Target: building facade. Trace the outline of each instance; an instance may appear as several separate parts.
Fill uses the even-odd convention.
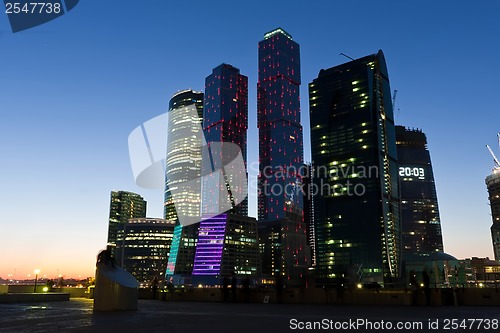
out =
[[[117,243],[117,235],[122,226],[127,223],[130,218],[146,218],[146,208],[147,204],[143,197],[136,193],[124,191],[112,191],[110,197],[110,207],[108,231],[107,247],[115,256],[115,250]]]
[[[169,102],[165,188],[164,219],[176,222],[168,263],[166,267],[166,275],[191,275],[201,213],[201,188],[202,148],[205,143],[203,138],[202,123],[204,93],[191,90],[186,90],[175,93]]]
[[[437,196],[430,154],[427,148],[427,137],[421,130],[409,129],[402,126],[396,126],[396,139],[399,170],[401,205],[402,254],[404,260],[406,255],[410,254],[421,253],[443,252],[443,242]]]
[[[380,52],[321,71],[309,86],[312,161],[314,169],[313,185],[318,189],[314,197],[314,215],[316,226],[317,280],[318,284],[340,284],[349,279],[350,283],[363,282],[393,283],[400,275],[401,238],[397,154],[390,85],[384,54]]]
[[[157,218],[138,218],[134,219],[129,219],[118,232],[116,251],[117,262],[137,279],[141,286],[149,286],[155,277],[160,281],[162,280],[164,275],[174,231],[175,221],[171,221]]]
[[[199,235],[194,263],[193,274],[193,282],[204,282],[208,284],[219,284],[222,278],[235,275],[241,277],[245,276],[256,277],[260,275],[260,261],[258,243],[257,223],[255,218],[247,217],[235,214],[224,213],[217,216],[205,219],[200,223]]]

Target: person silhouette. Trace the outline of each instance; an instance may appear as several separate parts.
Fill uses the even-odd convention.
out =
[[[158,279],[156,275],[153,279],[151,286],[153,294],[153,299],[156,299],[156,295],[158,287]]]

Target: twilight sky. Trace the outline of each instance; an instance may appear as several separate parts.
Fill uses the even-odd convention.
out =
[[[492,1],[460,2],[454,1],[338,1],[193,1],[129,0],[113,1],[85,0],[63,17],[38,27],[15,34],[11,33],[6,14],[0,11],[0,257],[0,278],[15,273],[14,279],[24,279],[37,267],[50,278],[60,274],[68,277],[93,276],[96,253],[106,245],[110,190],[118,189],[140,193],[148,202],[148,216],[161,218],[163,191],[141,189],[134,184],[128,155],[127,140],[129,133],[140,124],[167,111],[169,98],[177,91],[188,88],[203,90],[204,78],[222,62],[232,64],[249,77],[249,163],[257,161],[256,95],[257,65],[257,45],[265,33],[279,26],[291,34],[301,47],[302,76],[301,106],[305,137],[306,160],[310,160],[307,84],[315,78],[321,68],[328,68],[347,61],[339,52],[357,58],[383,50],[387,61],[392,89],[398,89],[395,115],[397,124],[421,128],[427,135],[433,163],[441,215],[445,251],[459,258],[493,256],[489,227],[492,223],[484,179],[491,171],[493,162],[485,147],[488,142],[497,152],[496,133],[500,131],[500,113],[495,101],[500,85],[499,3]],[[250,214],[256,216],[256,193],[250,193]]]

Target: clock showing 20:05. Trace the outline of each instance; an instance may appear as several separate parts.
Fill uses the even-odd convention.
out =
[[[399,169],[399,176],[402,177],[417,177],[420,179],[424,179],[425,177],[425,169],[422,167],[402,166]]]

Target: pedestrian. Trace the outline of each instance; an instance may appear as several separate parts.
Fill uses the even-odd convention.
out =
[[[155,276],[152,282],[151,286],[153,295],[152,296],[153,299],[156,299],[156,295],[158,287],[158,278]]]

